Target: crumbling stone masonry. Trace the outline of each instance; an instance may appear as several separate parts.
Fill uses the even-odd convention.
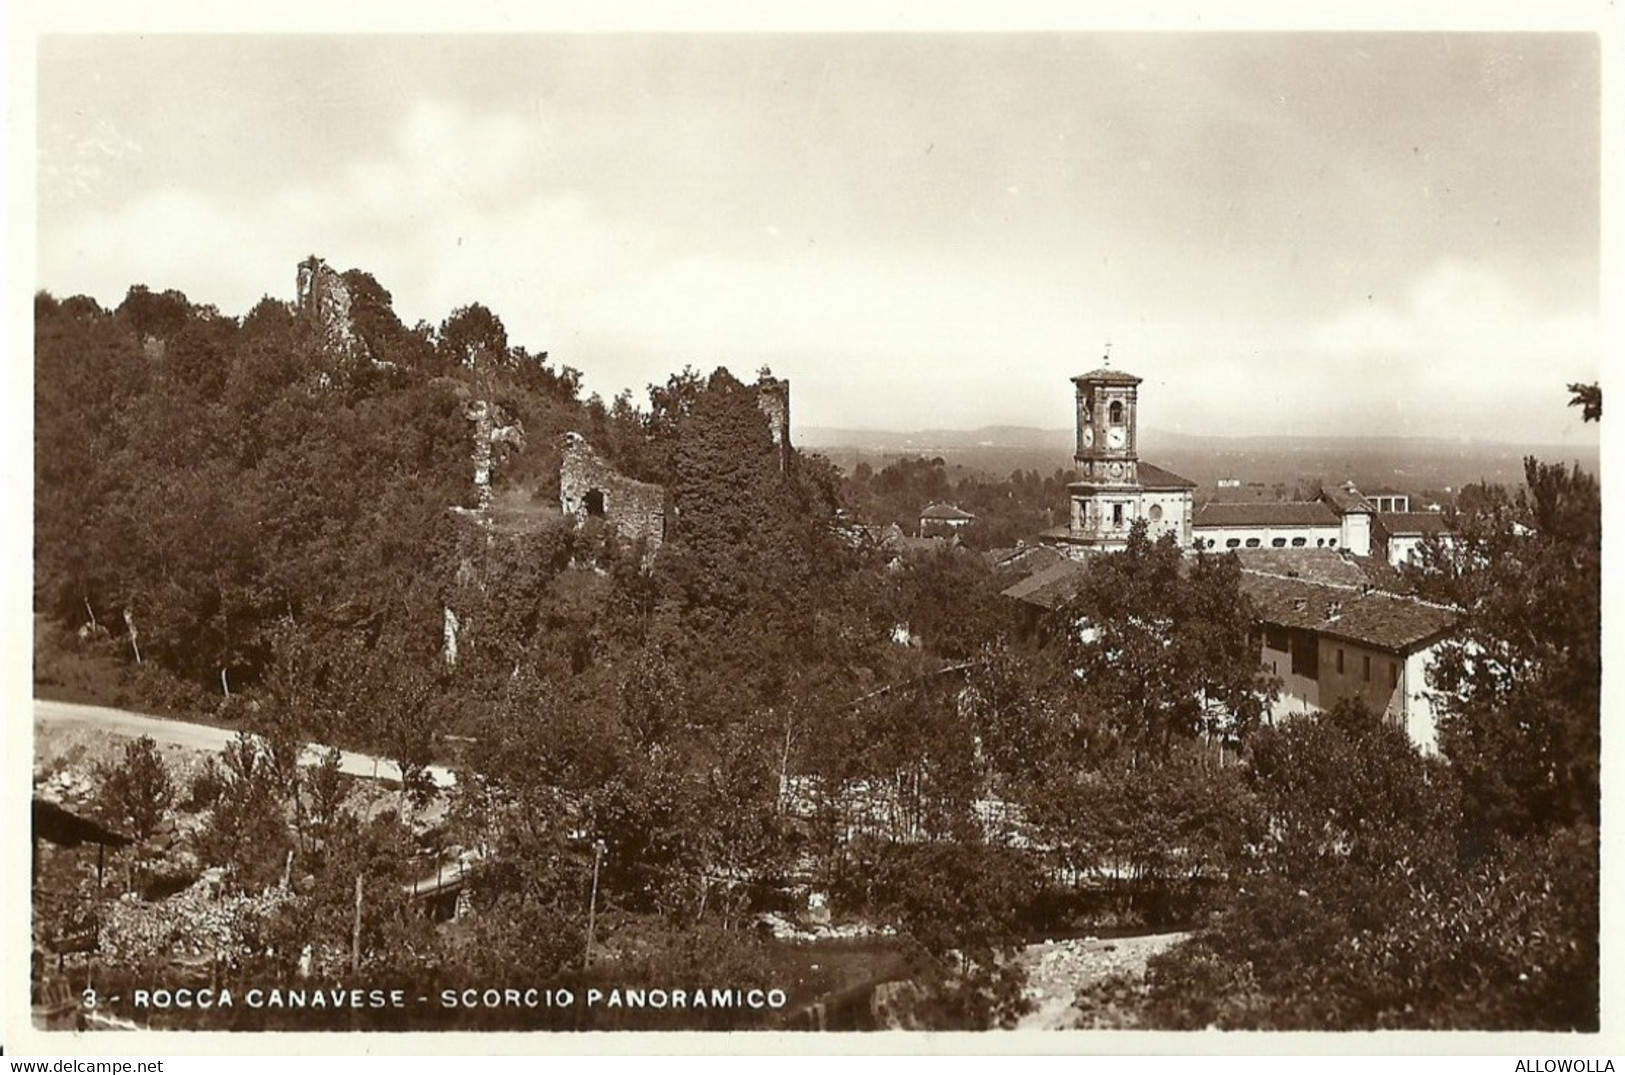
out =
[[[560,477],[560,501],[562,512],[584,522],[590,518],[603,518],[628,544],[645,539],[648,551],[653,552],[665,537],[666,498],[663,486],[634,480],[619,473],[598,455],[579,433],[566,433],[563,438]]]
[[[524,430],[520,424],[512,421],[501,407],[484,400],[471,400],[464,404],[464,416],[474,424],[472,459],[474,466],[474,477],[478,498],[478,512],[489,511],[492,499],[491,483],[493,467],[498,462],[497,451],[499,446],[522,451],[524,446]]]
[[[765,372],[759,376],[757,384],[757,405],[767,418],[773,443],[778,452],[781,470],[787,469],[792,449],[790,437],[790,386],[788,380],[776,378]]]
[[[354,356],[357,342],[351,320],[351,296],[343,277],[314,254],[298,265],[296,304],[297,313],[317,326],[324,340],[327,352],[342,363],[348,363]]]

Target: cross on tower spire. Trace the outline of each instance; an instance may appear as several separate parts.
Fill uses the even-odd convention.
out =
[[[1106,367],[1110,368],[1111,354],[1111,343],[1109,339],[1105,345],[1104,363]]]

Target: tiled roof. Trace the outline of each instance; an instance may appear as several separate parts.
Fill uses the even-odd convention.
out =
[[[1241,589],[1251,598],[1264,623],[1303,629],[1397,653],[1409,653],[1447,632],[1455,623],[1458,615],[1451,609],[1377,591],[1364,592],[1359,588],[1328,585],[1244,570],[1241,576]]]
[[[984,561],[995,571],[1008,571],[1029,574],[1053,566],[1064,559],[1063,554],[1051,547],[1044,545],[1029,545],[991,550],[983,554]]]
[[[902,553],[921,552],[928,552],[951,547],[942,537],[916,537],[904,535],[894,537],[888,537],[885,542],[885,547],[890,550]]]
[[[1141,461],[1138,466],[1139,483],[1145,488],[1158,490],[1173,489],[1193,489],[1197,487],[1196,483],[1163,468]]]
[[[1003,596],[1037,606],[1050,611],[1060,607],[1077,595],[1087,571],[1087,561],[1065,559],[1030,576],[1002,591]]]
[[[1442,512],[1411,512],[1405,513],[1387,512],[1377,514],[1376,520],[1381,529],[1390,535],[1423,535],[1447,532],[1451,529],[1448,520]]]
[[[966,521],[975,519],[974,515],[955,506],[941,503],[935,503],[927,506],[920,514],[920,519],[941,520]]]
[[[1196,511],[1192,526],[1198,530],[1208,527],[1279,527],[1302,526],[1336,526],[1339,522],[1338,516],[1327,503],[1319,501],[1293,502],[1208,503]]]
[[[1357,587],[1371,581],[1366,570],[1352,557],[1332,548],[1308,548],[1286,549],[1260,548],[1232,550],[1244,569],[1260,573],[1302,579],[1308,581]]]
[[[1321,494],[1322,500],[1331,505],[1339,515],[1353,513],[1375,513],[1375,507],[1356,490],[1351,491],[1340,488],[1324,489]]]
[[[1411,581],[1385,559],[1379,556],[1361,557],[1356,561],[1365,573],[1369,584],[1379,590],[1401,595],[1413,594],[1416,588]]]
[[[1137,385],[1142,383],[1142,379],[1119,369],[1102,367],[1071,378],[1074,382],[1089,381],[1128,385]]]

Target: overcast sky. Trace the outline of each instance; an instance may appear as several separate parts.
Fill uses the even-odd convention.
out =
[[[1598,378],[1599,60],[1595,37],[1552,34],[577,35],[498,37],[44,37],[39,49],[38,285],[60,296],[84,292],[112,307],[136,281],[241,314],[263,295],[292,299],[297,262],[311,253],[376,275],[408,325],[481,300],[503,319],[512,340],[582,370],[591,391],[642,390],[685,364],[751,374],[764,363],[792,381],[795,424],[908,430],[1002,424],[1064,428],[1072,422],[1069,376],[1097,366],[1107,339],[1116,365],[1144,376],[1142,422],[1187,433],[1417,434],[1549,442],[1588,441],[1563,385]]]

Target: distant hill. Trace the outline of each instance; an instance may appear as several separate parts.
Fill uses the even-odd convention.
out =
[[[1071,450],[1073,435],[1070,430],[1047,430],[1029,427],[1007,426],[990,426],[972,430],[927,430],[909,433],[890,431],[845,429],[826,427],[804,426],[797,429],[794,439],[799,447],[815,450],[838,449],[882,451],[924,452],[934,449],[956,450],[986,447],[1051,450],[1065,454]]]
[[[1148,429],[1142,433],[1141,456],[1211,489],[1221,479],[1292,488],[1298,483],[1354,481],[1363,487],[1390,486],[1407,491],[1454,490],[1476,481],[1516,485],[1523,481],[1523,458],[1532,455],[1549,462],[1575,463],[1595,473],[1600,453],[1596,444],[1527,445],[1421,437],[1221,437]],[[803,426],[796,433],[798,447],[822,453],[846,470],[864,461],[877,468],[902,457],[941,457],[950,464],[1001,478],[1016,470],[1035,470],[1044,475],[1072,468],[1073,431],[997,425],[968,430],[927,430],[910,433]]]

